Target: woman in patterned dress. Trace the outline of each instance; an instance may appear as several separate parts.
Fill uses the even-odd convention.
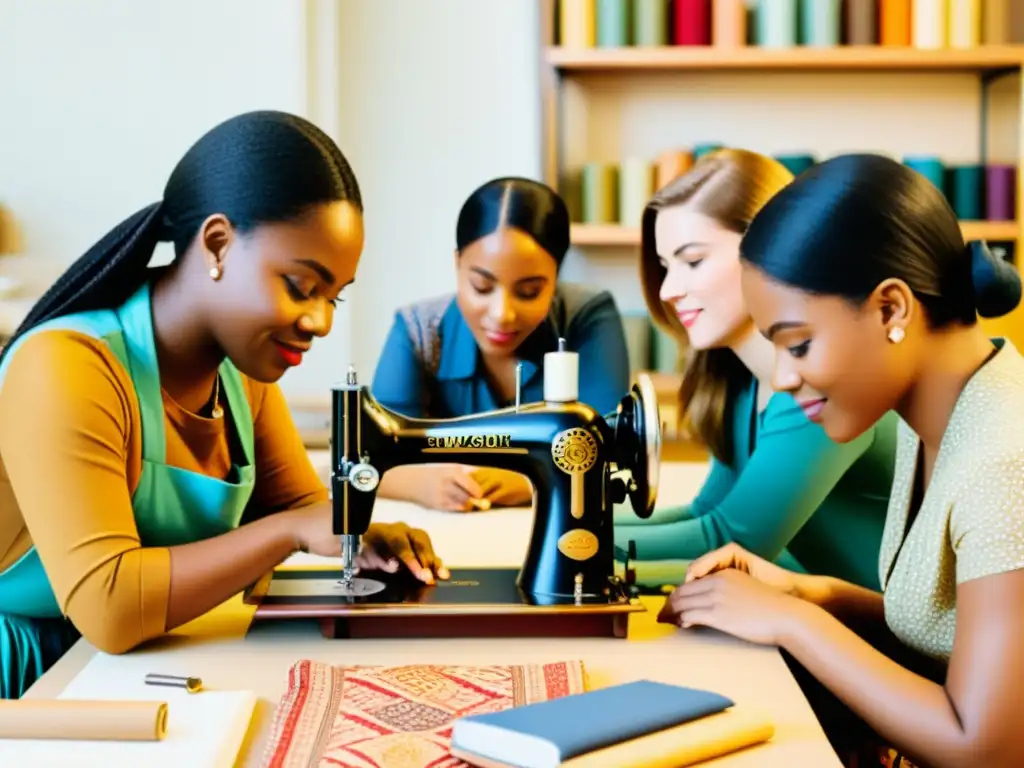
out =
[[[783,189],[756,216],[742,242],[744,295],[760,330],[777,346],[775,379],[779,389],[795,390],[805,384],[823,394],[820,422],[833,440],[851,441],[892,409],[903,419],[879,565],[880,593],[832,578],[791,574],[731,544],[691,563],[685,582],[667,600],[661,619],[685,627],[704,625],[783,650],[815,705],[830,696],[852,714],[845,729],[823,716],[823,724],[848,766],[1024,766],[1024,731],[1019,724],[1019,692],[1024,684],[1024,372],[1024,360],[1009,339],[990,339],[976,318],[1008,315],[1022,299],[1019,274],[980,243],[965,244],[957,219],[943,195],[926,179],[896,162],[876,155],[847,155],[827,161]],[[887,654],[868,641],[884,636],[893,643]],[[848,729],[854,719],[866,728]]]

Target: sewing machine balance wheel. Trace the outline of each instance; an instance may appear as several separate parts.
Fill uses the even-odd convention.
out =
[[[621,400],[616,418],[615,435],[618,450],[626,467],[631,468],[632,482],[628,487],[628,495],[635,514],[643,520],[653,515],[659,484],[661,446],[661,424],[656,391],[652,380],[647,374],[640,374],[628,395]]]

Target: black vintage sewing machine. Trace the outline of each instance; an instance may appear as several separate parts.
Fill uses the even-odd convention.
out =
[[[260,603],[257,618],[313,616],[321,619],[324,633],[330,636],[410,635],[507,636],[624,634],[627,614],[644,609],[614,572],[613,506],[628,499],[636,515],[646,519],[654,510],[658,481],[661,433],[656,397],[651,380],[644,375],[623,398],[614,414],[602,415],[577,399],[578,383],[558,374],[575,375],[575,354],[561,349],[545,359],[545,402],[520,404],[518,393],[515,407],[455,419],[427,420],[404,417],[381,406],[350,369],[346,382],[333,388],[331,449],[334,530],[342,539],[342,568],[336,572],[277,573],[272,583],[255,590],[252,601]],[[407,575],[352,572],[360,537],[370,526],[380,478],[393,467],[429,463],[455,463],[501,468],[526,475],[534,487],[534,525],[521,568],[452,568],[451,579],[428,587]]]

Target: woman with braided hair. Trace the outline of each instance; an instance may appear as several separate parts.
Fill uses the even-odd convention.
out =
[[[82,635],[102,651],[119,654],[195,618],[230,598],[297,550],[338,556],[327,491],[317,478],[276,381],[300,361],[314,339],[328,334],[339,293],[352,282],[364,244],[360,190],[348,162],[327,135],[299,117],[277,112],[252,112],[229,119],[208,132],[186,153],[169,177],[162,200],[128,217],[75,262],[40,300],[0,356],[0,698],[17,698]],[[398,524],[370,526],[359,561],[361,566],[396,570],[400,563],[427,582],[447,576],[424,532]],[[176,257],[169,267],[149,267],[156,244],[172,241]]]

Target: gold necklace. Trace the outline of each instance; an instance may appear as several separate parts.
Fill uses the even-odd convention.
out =
[[[223,410],[219,402],[219,387],[220,379],[219,372],[215,379],[215,386],[213,400],[213,405],[211,413],[213,419],[219,419],[223,417]]]

